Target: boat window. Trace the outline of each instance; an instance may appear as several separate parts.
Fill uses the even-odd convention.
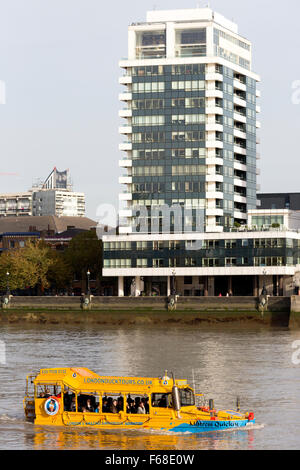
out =
[[[168,408],[172,408],[173,407],[172,400],[172,394],[170,393],[153,393],[151,396],[152,403],[152,407]]]
[[[126,398],[126,412],[129,414],[149,414],[149,398],[147,395],[139,394],[128,394]]]
[[[65,387],[64,390],[64,411],[71,412],[76,412],[76,395],[74,391],[72,389]]]
[[[36,386],[36,397],[39,398],[49,398],[50,396],[61,397],[61,386],[56,384],[39,384],[37,385]]]
[[[188,388],[184,388],[186,389],[179,389],[180,396],[180,400],[181,406],[194,406],[195,404],[195,399],[194,394],[192,390]]]
[[[99,411],[99,407],[100,399],[99,401],[99,396],[96,392],[94,393],[82,393],[77,395],[77,402],[78,412],[98,413]]]
[[[118,412],[124,411],[124,398],[122,394],[120,392],[119,394],[113,393],[105,393],[102,398],[102,412],[105,413],[120,413]]]

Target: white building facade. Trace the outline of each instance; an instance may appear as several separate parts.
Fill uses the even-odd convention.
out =
[[[124,154],[119,163],[126,173],[118,179],[125,189],[119,196],[121,202],[119,235],[104,235],[103,275],[118,278],[118,295],[169,295],[172,291],[182,295],[259,295],[264,285],[269,295],[291,295],[295,288],[293,278],[298,270],[300,261],[300,234],[295,229],[288,214],[281,212],[268,213],[270,224],[266,226],[259,225],[261,221],[256,195],[257,189],[258,130],[260,126],[257,116],[260,110],[257,100],[260,94],[256,87],[261,78],[252,70],[252,47],[250,42],[239,34],[237,25],[206,7],[189,10],[157,11],[148,12],[146,23],[132,24],[128,30],[128,58],[119,63],[125,74],[119,81],[125,88],[119,99],[125,104],[119,115],[125,121],[119,132],[126,137],[119,147]]]

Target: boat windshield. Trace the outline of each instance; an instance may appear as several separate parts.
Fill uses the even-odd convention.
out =
[[[180,400],[181,406],[194,406],[195,404],[195,398],[193,390],[192,390],[189,388],[185,388],[183,389],[179,389],[180,396]]]

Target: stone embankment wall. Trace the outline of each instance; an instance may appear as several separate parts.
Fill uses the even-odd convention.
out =
[[[164,297],[92,297],[91,309],[82,311],[79,297],[12,297],[9,308],[0,311],[0,322],[13,322],[60,323],[131,324],[146,324],[171,323],[194,324],[205,322],[213,323],[244,322],[254,322],[262,324],[288,326],[289,322],[291,302],[291,297],[270,297],[268,301],[268,310],[262,313],[258,310],[258,297],[178,297],[176,309],[168,312],[168,299]],[[300,311],[300,297],[299,299],[299,313]]]

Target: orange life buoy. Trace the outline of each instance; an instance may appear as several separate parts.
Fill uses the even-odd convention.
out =
[[[47,415],[52,416],[56,415],[58,412],[60,408],[60,403],[56,396],[51,396],[45,400],[44,405],[44,409]]]

